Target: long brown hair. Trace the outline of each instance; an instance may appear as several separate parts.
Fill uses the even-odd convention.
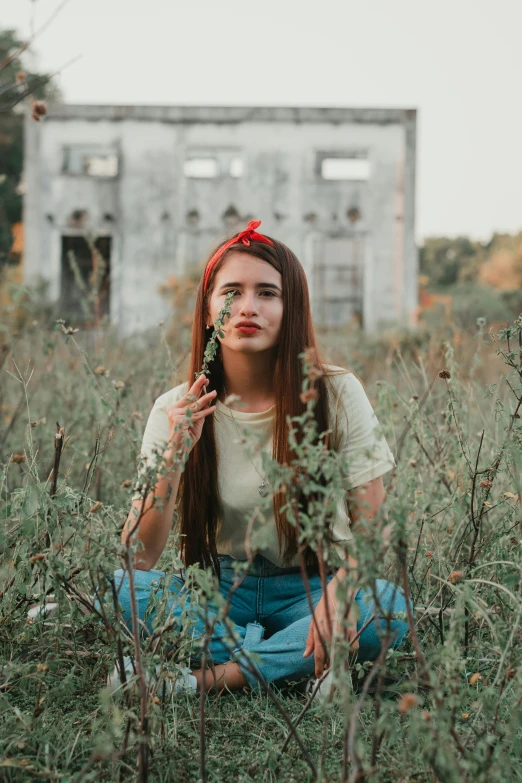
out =
[[[300,398],[303,376],[300,354],[311,347],[321,365],[312,319],[308,287],[304,269],[294,253],[283,243],[269,237],[274,245],[253,241],[250,245],[234,244],[226,250],[211,273],[207,293],[203,292],[203,276],[198,287],[192,333],[192,349],[187,379],[190,387],[194,381],[196,372],[200,371],[209,334],[205,327],[209,312],[208,305],[217,272],[230,252],[239,250],[267,262],[282,275],[283,312],[279,343],[277,347],[274,377],[275,405],[276,410],[273,437],[273,456],[279,464],[290,464],[294,455],[289,445],[287,418],[302,415],[307,406]],[[186,567],[197,562],[204,569],[210,565],[220,579],[220,572],[216,541],[217,530],[221,504],[218,490],[217,463],[213,417],[209,416],[205,420],[201,437],[191,451],[181,478],[178,497],[178,522],[180,535],[180,555]],[[277,494],[274,498],[274,513],[277,529],[280,553],[284,544],[283,562],[287,565],[298,551],[297,530],[279,510],[285,499]],[[318,397],[314,410],[318,434],[328,429],[327,379],[324,375],[316,381]],[[209,367],[211,387],[223,393],[223,370],[218,350],[216,358]],[[317,569],[317,554],[308,546],[304,551],[305,564]]]

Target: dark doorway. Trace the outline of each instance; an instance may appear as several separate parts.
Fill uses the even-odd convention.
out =
[[[111,237],[99,237],[91,244],[83,236],[62,236],[61,245],[61,283],[59,307],[61,317],[82,323],[86,326],[97,326],[103,316],[110,316],[110,279]]]
[[[362,325],[363,309],[363,285],[365,240],[364,235],[355,235],[351,236],[323,238],[319,245],[314,266],[313,284],[316,322],[323,327],[334,328],[352,325]]]

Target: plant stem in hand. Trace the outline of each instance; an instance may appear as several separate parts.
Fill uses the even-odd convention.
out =
[[[225,301],[224,306],[220,311],[214,322],[214,329],[205,350],[202,368],[200,372],[195,373],[196,380],[202,374],[208,377],[209,373],[209,366],[214,359],[218,349],[218,337],[221,338],[225,336],[222,330],[226,319],[230,317],[231,313],[231,308],[235,292],[231,291],[227,295]]]

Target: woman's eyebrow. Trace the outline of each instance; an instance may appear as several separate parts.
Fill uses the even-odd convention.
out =
[[[270,283],[266,282],[258,283],[256,285],[257,288],[268,288],[276,290],[281,291],[280,287],[275,284]],[[236,282],[230,282],[224,284],[220,286],[220,290],[230,287],[242,287],[244,283]]]

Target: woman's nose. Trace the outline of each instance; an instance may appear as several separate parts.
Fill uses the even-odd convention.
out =
[[[240,310],[241,314],[252,316],[258,312],[255,295],[246,293],[241,297],[241,303]]]

